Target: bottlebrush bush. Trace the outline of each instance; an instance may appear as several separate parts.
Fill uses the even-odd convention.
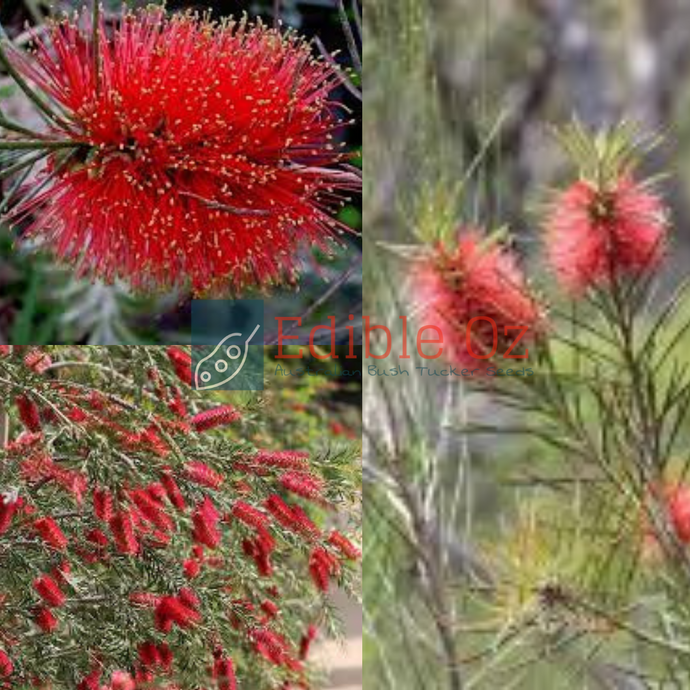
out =
[[[317,630],[332,631],[335,622],[326,593],[336,582],[353,594],[356,588],[359,552],[354,537],[329,527],[339,506],[352,506],[358,491],[352,473],[356,450],[348,449],[321,459],[297,450],[265,450],[223,434],[225,426],[251,429],[257,416],[270,414],[270,409],[214,404],[188,387],[189,354],[182,348],[53,348],[49,351],[3,346],[0,352],[0,409],[9,412],[11,434],[0,454],[0,683],[1,687],[68,689],[200,688],[276,690],[309,686],[315,676],[307,664],[307,652]]]
[[[436,370],[436,377],[399,377],[374,381],[366,420],[367,464],[365,599],[372,624],[366,682],[388,688],[434,688],[607,689],[690,687],[690,460],[690,383],[688,353],[687,275],[672,291],[659,271],[672,248],[672,226],[659,188],[642,174],[642,164],[650,142],[625,125],[591,133],[576,123],[558,130],[570,163],[570,176],[541,212],[542,251],[527,271],[502,233],[441,229],[433,242],[394,248],[410,286],[410,305],[382,302],[396,317],[407,309],[444,330],[444,352],[437,360],[412,362]],[[506,359],[505,326],[526,327],[518,359]],[[466,330],[474,317],[493,317],[499,332],[491,328]],[[412,631],[399,622],[415,620]],[[481,358],[471,365],[470,349]]]

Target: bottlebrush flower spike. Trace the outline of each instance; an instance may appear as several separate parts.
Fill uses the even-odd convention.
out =
[[[12,662],[10,658],[4,650],[0,650],[0,677],[9,677],[13,673],[14,667]]]
[[[219,516],[218,512],[210,499],[206,497],[203,502],[197,509],[193,515],[193,537],[196,543],[213,548],[217,547],[220,542],[221,536],[217,526],[219,521]]]
[[[35,580],[33,584],[34,589],[49,606],[55,607],[59,607],[63,605],[66,599],[65,595],[61,590],[59,586],[51,576],[47,575],[43,575]]]
[[[216,427],[232,423],[241,417],[240,413],[231,405],[225,405],[213,409],[207,410],[196,415],[191,420],[193,425],[198,432],[206,431]]]
[[[0,535],[4,534],[10,527],[15,513],[17,509],[17,501],[5,495],[0,495]]]
[[[49,633],[54,631],[58,624],[58,621],[50,609],[42,606],[37,612],[35,618],[37,625],[45,632]]]
[[[241,501],[237,501],[232,508],[232,515],[238,520],[248,526],[256,528],[266,527],[268,523],[268,517],[263,513],[249,504]]]
[[[312,552],[310,557],[309,568],[312,579],[317,588],[324,592],[328,592],[330,576],[338,576],[340,570],[340,566],[336,558],[325,549],[321,547],[317,547]]]
[[[24,365],[37,373],[42,374],[52,365],[52,361],[49,355],[39,349],[31,349],[24,357]]]
[[[63,550],[67,547],[68,541],[66,537],[54,519],[50,517],[46,517],[36,520],[33,524],[34,528],[38,533],[44,542],[56,549]]]
[[[661,199],[654,193],[649,184],[634,179],[634,172],[642,153],[654,147],[659,142],[642,138],[626,123],[596,133],[587,131],[577,121],[556,131],[557,136],[577,167],[580,179],[555,197],[545,223],[545,238],[547,259],[563,288],[575,297],[591,287],[605,287],[621,276],[636,277],[655,267],[661,259],[665,250],[667,229],[667,214]]]
[[[184,511],[186,508],[186,504],[183,496],[177,484],[172,476],[170,468],[164,470],[161,476],[161,482],[166,492],[168,499],[172,505],[180,511]]]
[[[49,155],[47,188],[19,205],[11,217],[16,223],[41,209],[26,235],[46,237],[61,257],[108,281],[121,276],[136,286],[181,284],[189,280],[198,291],[230,281],[235,289],[278,282],[298,270],[297,246],[308,243],[329,251],[329,241],[345,228],[330,216],[345,190],[359,187],[359,179],[338,167],[345,157],[331,142],[332,133],[343,126],[329,95],[341,79],[329,61],[313,57],[310,46],[293,35],[243,20],[214,24],[190,14],[168,17],[158,8],[124,15],[112,31],[101,24],[96,59],[86,16],[53,24],[34,37],[35,49],[30,55],[12,51],[14,66],[62,108],[67,117],[54,117],[46,138],[75,143]]]
[[[35,402],[24,395],[18,395],[15,400],[21,421],[27,429],[32,432],[39,432],[41,428],[40,416],[38,407]]]
[[[428,254],[417,261],[413,276],[421,323],[437,327],[443,336],[443,356],[450,362],[481,369],[488,368],[492,352],[504,354],[515,341],[523,326],[527,329],[520,343],[527,342],[538,333],[543,324],[543,312],[530,290],[513,254],[493,238],[484,237],[477,229],[468,228],[459,230],[454,245],[437,244]],[[467,334],[469,322],[476,317],[484,317],[472,324],[469,344]],[[493,325],[486,318],[494,319],[497,337],[495,350]],[[518,348],[512,354],[520,354]]]
[[[129,511],[119,511],[110,519],[109,524],[116,546],[119,552],[125,554],[136,554],[139,549],[139,544],[136,536],[134,532],[134,526],[132,516]]]
[[[218,690],[236,690],[237,684],[233,663],[229,657],[222,657],[214,659],[213,672],[213,677],[216,681]]]
[[[224,480],[223,476],[202,462],[193,461],[187,463],[184,467],[184,473],[189,480],[206,487],[216,489],[220,488]]]
[[[304,470],[308,469],[308,461],[309,453],[301,451],[282,451],[260,450],[255,455],[250,458],[251,463],[262,466],[286,469]]]
[[[318,628],[314,625],[309,625],[300,642],[300,649],[299,656],[300,660],[306,660],[313,642],[316,638],[318,633]]]
[[[336,547],[345,557],[351,560],[358,560],[361,556],[361,552],[356,548],[352,542],[339,532],[337,530],[333,530],[328,539],[329,543]]]
[[[639,275],[654,268],[663,256],[666,240],[666,213],[661,200],[650,188],[624,174],[610,189],[599,189],[589,181],[581,180],[570,186],[555,199],[546,222],[546,243],[547,259],[559,282],[566,291],[576,296],[593,286],[607,286],[614,277],[621,275]]]
[[[303,497],[314,500],[320,498],[323,487],[323,482],[319,478],[304,472],[287,472],[280,476],[280,482],[285,489]]]
[[[191,366],[192,360],[189,354],[177,346],[172,346],[167,349],[167,355],[175,370],[177,377],[183,382],[191,386],[192,382],[192,375]]]

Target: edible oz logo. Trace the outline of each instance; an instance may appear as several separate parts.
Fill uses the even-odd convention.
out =
[[[192,305],[192,386],[198,390],[262,390],[264,379],[264,317],[263,300],[193,300]]]

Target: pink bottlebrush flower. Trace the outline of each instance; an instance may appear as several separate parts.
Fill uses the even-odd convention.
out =
[[[98,59],[94,60],[90,28],[84,18],[53,23],[34,37],[35,49],[29,54],[13,52],[14,65],[65,112],[65,117],[54,118],[46,137],[75,142],[72,157],[56,172],[61,156],[50,155],[48,168],[53,174],[44,191],[20,204],[11,216],[16,222],[41,209],[26,235],[46,236],[59,256],[108,281],[121,276],[136,286],[192,284],[199,291],[229,281],[239,290],[249,285],[267,285],[291,276],[299,267],[297,247],[311,245],[329,251],[329,244],[346,228],[328,213],[341,203],[344,190],[360,188],[358,179],[339,167],[346,157],[332,142],[332,133],[343,126],[330,93],[342,80],[328,60],[313,57],[310,45],[293,35],[245,20],[216,24],[192,15],[169,16],[159,8],[125,14],[115,27],[100,26]]]
[[[58,621],[50,609],[46,607],[41,607],[36,611],[35,620],[37,624],[44,632],[49,633],[53,632],[58,625]]]
[[[28,351],[25,355],[23,360],[26,367],[31,369],[37,373],[42,374],[52,365],[52,361],[49,355],[39,349],[35,348]]]
[[[336,558],[325,549],[321,547],[317,547],[312,552],[310,557],[309,568],[312,579],[317,588],[324,592],[328,592],[330,577],[339,575],[340,567]]]
[[[20,395],[16,397],[15,401],[21,421],[28,430],[35,433],[40,432],[41,428],[40,416],[38,407],[34,401],[24,395]]]
[[[310,474],[303,472],[287,472],[281,475],[280,480],[281,485],[287,490],[305,498],[314,500],[320,498],[324,487],[323,481],[319,478]]]
[[[240,413],[231,405],[225,405],[209,410],[207,410],[196,415],[191,420],[193,425],[198,432],[203,432],[220,426],[229,424],[241,418]]]
[[[184,511],[186,508],[186,504],[183,496],[179,488],[172,475],[170,468],[166,468],[161,475],[161,482],[166,492],[168,499],[172,505],[180,511]]]
[[[518,355],[522,346],[540,332],[544,321],[543,311],[531,293],[513,254],[498,242],[484,236],[476,229],[463,229],[458,232],[456,243],[452,246],[438,244],[425,256],[417,261],[413,275],[416,302],[421,326],[433,326],[440,330],[444,343],[433,348],[443,347],[443,357],[451,363],[482,370],[490,366],[491,354],[504,356],[519,337],[521,328],[526,328],[519,345],[510,355]],[[438,333],[428,329],[425,336],[438,340]],[[496,340],[492,323],[485,319],[492,319],[496,326]]]
[[[177,377],[184,383],[191,386],[192,382],[192,373],[191,368],[192,360],[189,354],[177,346],[170,346],[167,350],[167,355],[175,370]]]
[[[113,502],[112,495],[107,490],[99,488],[95,488],[92,493],[93,506],[95,515],[102,521],[109,522],[113,515]]]
[[[193,538],[195,542],[213,549],[217,547],[221,539],[221,534],[218,528],[219,516],[218,512],[211,500],[207,496],[202,503],[198,507],[192,517],[193,523]]]
[[[57,582],[50,575],[44,575],[34,580],[33,585],[34,589],[49,606],[55,607],[59,607],[63,605],[66,599]]]
[[[185,464],[183,471],[186,476],[190,481],[209,488],[216,489],[220,488],[224,480],[223,475],[217,472],[202,462],[193,461]]]
[[[112,673],[109,690],[136,690],[136,684],[130,673],[121,670],[117,670]]]
[[[35,449],[43,439],[43,434],[39,432],[37,433],[22,431],[15,440],[9,443],[8,444],[5,449],[8,454],[19,457],[20,456],[25,456],[28,451]]]
[[[56,549],[61,550],[66,549],[68,542],[67,538],[64,534],[61,529],[52,517],[44,517],[34,521],[33,526],[43,541],[50,546]]]
[[[126,554],[136,554],[139,550],[139,544],[134,531],[133,517],[131,511],[121,510],[113,515],[109,522],[110,529],[114,539],[117,550],[121,553]]]
[[[12,346],[8,345],[0,345],[0,356],[5,357],[5,356],[9,356],[12,352]]]
[[[602,190],[584,180],[577,181],[555,199],[545,225],[547,259],[563,288],[573,295],[579,295],[590,287],[607,285],[613,277],[627,275],[636,276],[655,267],[662,258],[665,249],[667,226],[666,212],[661,199],[646,186],[633,180],[629,175],[622,175],[611,189]]]
[[[246,525],[256,528],[264,527],[268,524],[268,519],[266,515],[252,506],[242,501],[236,501],[232,509],[232,515],[238,520]]]
[[[14,500],[10,497],[4,495],[0,495],[0,535],[6,533],[10,527],[18,506],[16,500]]]
[[[212,675],[216,682],[218,690],[236,690],[237,686],[236,677],[232,660],[228,657],[215,658],[214,662]]]
[[[347,558],[351,560],[358,560],[361,556],[361,552],[356,548],[352,542],[339,532],[337,530],[333,530],[328,538],[328,542],[334,546]]]
[[[318,628],[314,625],[309,625],[305,633],[300,640],[300,647],[299,656],[300,660],[306,660],[313,642],[316,638],[318,633]]]

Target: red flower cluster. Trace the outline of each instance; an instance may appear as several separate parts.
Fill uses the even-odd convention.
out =
[[[328,241],[346,228],[329,215],[345,190],[359,187],[358,179],[338,167],[344,157],[332,143],[332,133],[343,126],[329,95],[341,79],[328,61],[313,58],[309,44],[289,34],[244,20],[212,24],[193,15],[166,16],[163,10],[156,9],[124,15],[115,30],[101,26],[98,44],[94,46],[86,19],[55,23],[34,38],[36,48],[30,55],[14,52],[14,65],[67,114],[53,119],[47,138],[74,141],[74,149],[50,156],[45,189],[19,205],[13,214],[15,222],[41,209],[28,234],[48,237],[58,255],[107,280],[123,276],[136,286],[180,284],[188,280],[199,290],[230,280],[235,289],[278,282],[298,269],[298,246],[310,243],[328,252]]]
[[[196,431],[201,432],[207,431],[217,427],[229,424],[241,418],[240,413],[231,405],[224,405],[200,413],[194,416],[191,421]]]
[[[648,187],[636,182],[629,176],[623,174],[611,189],[599,189],[591,183],[583,180],[575,183],[556,198],[546,222],[546,240],[548,260],[559,281],[568,292],[577,295],[594,286],[607,286],[615,276],[631,275],[636,276],[658,264],[666,246],[666,215],[662,202]]]
[[[456,245],[450,247],[439,244],[426,256],[418,261],[414,275],[417,302],[423,325],[436,326],[443,336],[444,355],[448,361],[476,369],[487,368],[492,351],[504,354],[518,335],[518,331],[508,329],[526,327],[527,331],[522,343],[534,337],[542,325],[543,315],[542,309],[532,294],[513,254],[503,246],[473,229],[465,229],[458,232]],[[481,317],[468,329],[471,319]],[[492,319],[496,326],[496,334],[491,323],[485,319]]]

